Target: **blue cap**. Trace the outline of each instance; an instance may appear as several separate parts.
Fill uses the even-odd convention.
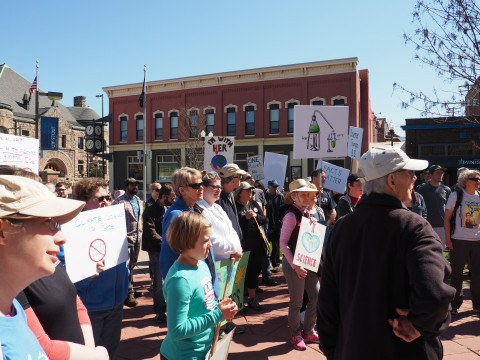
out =
[[[279,183],[274,179],[268,181],[268,186],[277,187],[279,186]]]

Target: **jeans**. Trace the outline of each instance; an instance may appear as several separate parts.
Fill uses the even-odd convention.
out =
[[[137,243],[132,244],[128,244],[129,258],[128,268],[130,272],[129,277],[128,292],[128,296],[134,296],[133,281],[133,270],[137,263],[141,244],[140,241],[135,242]]]
[[[160,252],[154,251],[149,251],[148,253],[152,269],[153,289],[153,306],[155,314],[165,314],[166,310],[166,304],[165,299],[163,293],[163,279],[160,272],[159,264],[159,260]]]
[[[263,254],[261,272],[262,270],[262,280],[264,279],[271,278],[272,274],[270,268],[270,258],[268,249],[266,250],[265,250]]]
[[[107,349],[110,359],[114,359],[115,354],[118,348],[120,342],[123,316],[123,304],[118,307],[108,310],[94,311],[88,312],[92,326],[95,343],[96,346],[103,346]]]
[[[293,336],[299,333],[301,329],[300,316],[300,311],[302,306],[304,291],[306,291],[309,299],[306,309],[305,319],[303,327],[303,331],[307,334],[313,334],[316,320],[316,304],[320,287],[319,281],[316,273],[307,270],[307,276],[300,279],[285,257],[282,259],[282,268],[287,284],[290,297],[288,316],[288,325]]]

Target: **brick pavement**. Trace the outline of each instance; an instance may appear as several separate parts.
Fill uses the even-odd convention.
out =
[[[230,349],[229,360],[247,359],[252,360],[275,359],[288,359],[292,358],[296,360],[313,359],[326,359],[323,355],[316,344],[309,344],[306,351],[300,351],[294,350],[288,341],[289,333],[287,326],[288,294],[287,288],[284,278],[281,274],[275,274],[275,279],[280,283],[276,287],[261,287],[266,291],[258,296],[264,308],[260,313],[249,310],[244,314],[237,315],[234,321],[238,324],[246,326],[246,333],[234,336]],[[117,360],[141,360],[159,359],[159,350],[161,343],[167,332],[166,324],[157,325],[154,321],[151,293],[147,289],[149,281],[148,270],[148,256],[143,251],[140,256],[138,268],[135,272],[135,282],[138,289],[145,295],[138,298],[139,304],[136,308],[125,308],[121,342],[117,355]],[[449,328],[442,337],[442,341],[446,360],[480,360],[480,316],[473,314],[469,291],[465,290],[466,299],[460,310],[460,314],[454,317]]]

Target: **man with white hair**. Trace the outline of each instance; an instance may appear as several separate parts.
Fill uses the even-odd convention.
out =
[[[373,148],[362,156],[359,162],[358,175],[363,184],[364,194],[353,211],[337,221],[328,240],[321,276],[322,281],[318,301],[318,318],[317,322],[320,348],[328,359],[365,359],[373,357],[380,359],[442,359],[443,351],[439,335],[446,330],[450,321],[449,305],[455,293],[454,289],[443,282],[450,273],[450,268],[443,255],[443,249],[440,239],[426,220],[406,208],[402,203],[410,198],[416,171],[424,170],[428,165],[428,161],[411,159],[401,149],[389,147],[385,148]]]

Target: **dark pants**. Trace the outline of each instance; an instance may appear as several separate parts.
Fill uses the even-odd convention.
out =
[[[263,251],[264,252],[262,260],[262,266],[261,270],[262,274],[262,279],[264,279],[271,278],[272,274],[270,268],[270,256],[268,248]]]
[[[466,263],[470,259],[470,271],[471,275],[470,288],[472,299],[473,308],[479,310],[480,310],[480,241],[473,241],[452,239],[453,247],[450,258],[452,271],[450,285],[456,289],[455,299],[452,302],[452,307],[458,309],[461,305],[463,301],[463,271]]]
[[[88,312],[92,326],[95,343],[96,346],[103,346],[107,349],[110,359],[114,359],[117,350],[120,342],[123,316],[123,304],[118,307],[110,310],[94,311]]]
[[[159,264],[159,260],[160,252],[154,251],[149,251],[148,253],[153,274],[152,273],[153,285],[153,306],[155,314],[165,314],[166,310],[166,304],[165,299],[163,293],[163,279],[160,272]]]
[[[270,241],[272,245],[272,249],[270,257],[272,266],[277,267],[281,264],[280,259],[280,247],[279,243],[280,233],[276,231],[270,233],[268,237],[269,243]]]
[[[256,249],[250,252],[246,273],[245,280],[245,285],[247,289],[256,289],[258,285],[258,280],[262,266],[263,257],[265,252],[261,249]]]
[[[128,266],[130,272],[129,276],[128,295],[129,296],[133,296],[134,294],[133,283],[133,270],[137,264],[140,249],[141,245],[140,241],[135,242],[137,243],[132,244],[128,244],[129,257],[129,261]]]

